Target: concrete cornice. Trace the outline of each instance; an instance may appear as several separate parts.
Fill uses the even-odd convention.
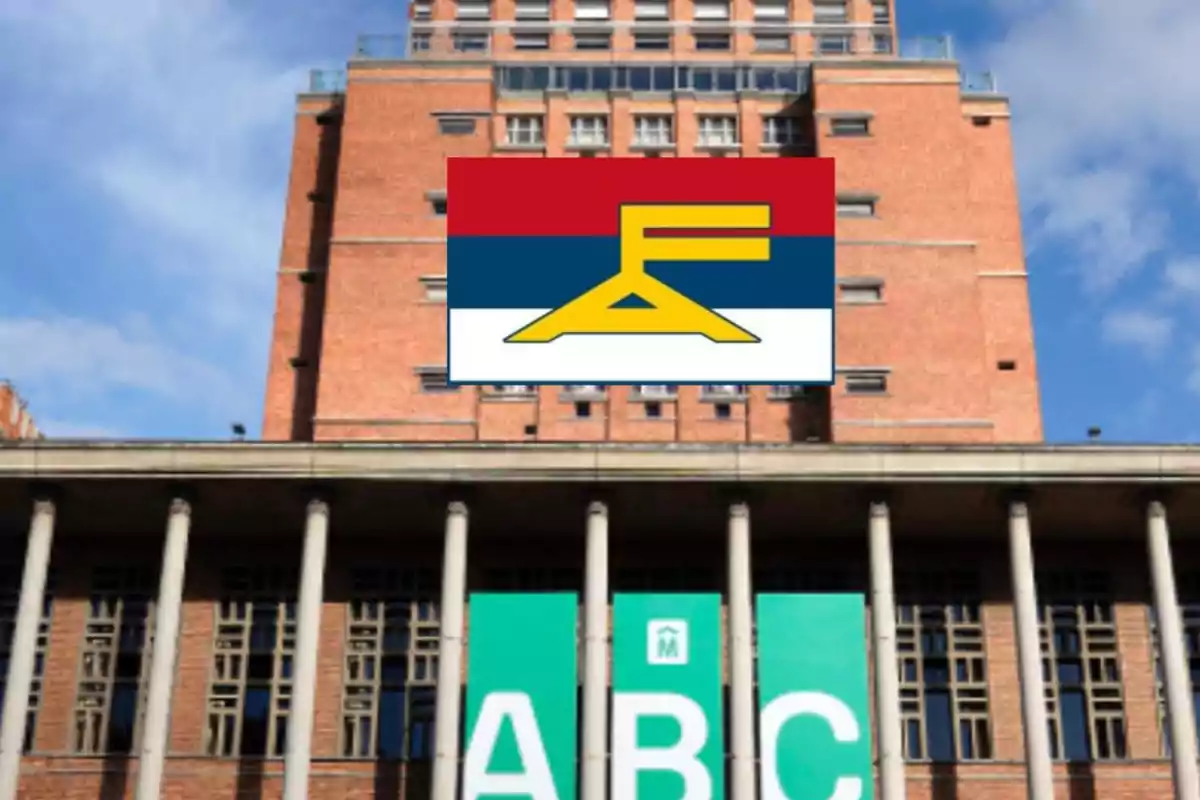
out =
[[[66,478],[247,479],[458,481],[531,481],[582,482],[686,480],[722,482],[804,482],[1039,483],[1116,482],[1127,483],[1200,482],[1200,446],[1123,446],[899,447],[782,445],[775,446],[564,444],[326,444],[101,442],[77,443],[49,441],[0,445],[0,478],[52,481]]]

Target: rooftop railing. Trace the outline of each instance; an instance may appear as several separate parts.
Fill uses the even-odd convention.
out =
[[[963,92],[967,94],[999,94],[1000,92],[995,74],[991,72],[982,72],[978,73],[963,73],[961,77],[961,87]]]
[[[320,69],[310,70],[308,93],[331,94],[344,92],[346,87],[346,70]]]

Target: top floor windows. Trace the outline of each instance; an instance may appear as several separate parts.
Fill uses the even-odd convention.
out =
[[[549,90],[565,90],[571,92],[623,90],[638,92],[666,92],[686,90],[701,93],[730,93],[742,91],[776,92],[788,94],[805,94],[809,88],[809,73],[806,67],[784,66],[631,65],[627,66],[573,64],[549,66],[497,66],[497,84],[501,92],[539,92]]]
[[[634,7],[634,17],[638,20],[665,20],[669,18],[669,3],[665,0],[635,0]]]
[[[575,12],[574,16],[576,20],[587,21],[602,21],[610,19],[610,6],[608,0],[575,0]]]
[[[818,24],[846,24],[849,20],[846,0],[816,0],[813,5],[813,21]]]

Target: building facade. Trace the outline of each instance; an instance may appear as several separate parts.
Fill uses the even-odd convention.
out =
[[[263,427],[267,440],[515,441],[1032,443],[1042,438],[1037,376],[1011,146],[1009,105],[992,80],[963,75],[947,40],[900,41],[891,0],[417,0],[406,37],[363,36],[345,72],[315,72],[310,92],[299,97]],[[813,157],[835,158],[838,193],[837,384],[803,392],[787,386],[446,386],[446,159],[453,156],[541,157]]]
[[[877,798],[1195,798],[1195,689],[1188,675],[1200,666],[1199,452],[1193,448],[986,448],[559,444],[97,445],[30,443],[0,447],[0,528],[6,573],[0,610],[7,668],[0,747],[0,798],[453,798],[461,743],[455,724],[470,632],[470,591],[574,591],[580,596],[581,798],[604,798],[605,705],[586,699],[606,691],[608,595],[624,591],[710,591],[724,595],[729,798],[757,796],[735,777],[762,755],[737,732],[754,687],[733,664],[751,664],[750,591],[849,591],[866,596]]]
[[[0,440],[7,439],[38,439],[42,436],[25,401],[9,381],[0,380]]]

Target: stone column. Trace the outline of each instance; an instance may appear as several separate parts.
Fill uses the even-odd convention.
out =
[[[468,514],[465,503],[451,502],[448,508],[446,520],[440,617],[440,647],[435,714],[435,757],[432,780],[432,800],[456,800],[459,769],[459,740],[466,573]]]
[[[6,679],[2,721],[0,725],[0,800],[15,800],[18,790],[20,766],[26,730],[29,697],[36,658],[38,631],[40,625],[53,536],[56,509],[53,501],[46,497],[35,500],[28,538],[16,620],[10,647],[10,657]]]
[[[191,507],[184,498],[175,498],[169,510],[155,616],[150,671],[142,730],[135,800],[159,800],[165,759],[169,744],[170,711],[175,671],[191,514]]]
[[[749,508],[745,503],[730,505],[728,523],[728,617],[730,672],[731,800],[756,800],[754,713],[754,675],[752,581]]]
[[[889,508],[886,502],[877,501],[870,504],[869,523],[869,542],[872,622],[871,632],[876,690],[876,717],[878,729],[878,756],[881,800],[904,800],[906,793],[906,780],[901,721],[896,629],[896,617]]]
[[[291,702],[287,725],[287,748],[285,756],[284,800],[307,800],[316,687],[319,639],[330,509],[326,501],[315,499],[308,503],[297,611],[297,627]]]
[[[1047,719],[1033,559],[1028,508],[1025,502],[1014,499],[1009,506],[1009,536],[1015,630],[1017,643],[1022,715],[1027,765],[1028,800],[1054,800],[1053,776]]]
[[[1166,511],[1162,502],[1150,502],[1147,509],[1147,538],[1167,708],[1167,720],[1170,732],[1175,800],[1198,800],[1200,796],[1200,773],[1197,766],[1198,755],[1190,679],[1174,576]]]
[[[607,783],[608,681],[608,599],[609,591],[608,568],[608,509],[603,503],[593,502],[588,507],[586,527],[586,563],[584,615],[585,641],[583,691],[583,721],[582,800],[606,800]]]

